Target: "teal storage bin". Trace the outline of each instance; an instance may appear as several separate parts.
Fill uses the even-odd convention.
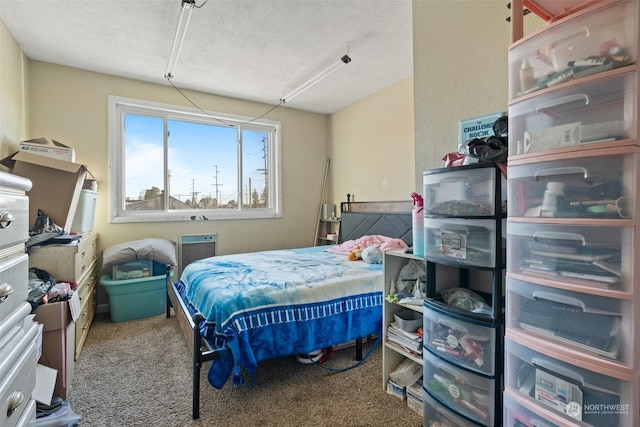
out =
[[[110,314],[111,321],[115,323],[148,317],[164,313],[166,309],[166,274],[126,280],[112,280],[110,275],[102,275],[99,281],[102,285],[109,298]]]

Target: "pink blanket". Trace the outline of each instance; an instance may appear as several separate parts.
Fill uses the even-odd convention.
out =
[[[392,238],[380,235],[369,235],[353,240],[346,241],[340,244],[327,249],[327,252],[339,254],[348,255],[350,251],[356,248],[363,250],[369,246],[378,245],[382,251],[407,248],[408,246],[402,239],[396,238]]]

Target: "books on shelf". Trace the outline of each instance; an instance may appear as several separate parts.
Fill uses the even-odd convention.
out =
[[[416,355],[422,355],[422,344],[423,340],[421,334],[414,332],[405,331],[397,327],[396,322],[391,322],[387,328],[387,339],[390,344],[397,347],[401,350]]]
[[[395,349],[399,352],[402,353],[406,353],[407,355],[411,355],[415,357],[422,357],[422,350],[418,351],[414,351],[407,348],[388,339],[387,344],[387,345]]]

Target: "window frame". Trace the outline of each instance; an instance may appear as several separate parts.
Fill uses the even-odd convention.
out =
[[[282,218],[282,182],[281,159],[281,122],[262,118],[254,118],[178,106],[111,95],[108,98],[108,223],[136,223],[204,220],[269,219]],[[162,117],[165,123],[163,143],[164,149],[164,189],[168,188],[168,168],[166,128],[166,120],[182,120],[197,123],[220,126],[225,124],[238,129],[238,209],[211,209],[161,210],[125,210],[126,189],[123,162],[126,149],[124,139],[124,114],[148,115]],[[265,132],[269,134],[267,164],[272,173],[269,177],[268,191],[269,195],[269,206],[265,208],[250,208],[241,203],[245,196],[242,186],[242,147],[241,138],[242,130]],[[168,206],[166,193],[164,206]]]

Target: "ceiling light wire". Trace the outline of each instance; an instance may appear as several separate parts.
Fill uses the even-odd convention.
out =
[[[173,83],[169,77],[167,77],[167,80],[172,87],[177,91],[192,105],[201,112],[207,116],[229,127],[234,127],[245,124],[253,122],[262,118],[277,108],[284,104],[280,102],[272,107],[261,115],[246,121],[235,124],[229,123],[217,117],[213,116],[195,103],[183,92],[177,87]]]
[[[225,125],[226,126],[233,127],[253,122],[262,118],[273,111],[277,108],[284,105],[294,97],[299,95],[313,86],[343,66],[349,64],[352,60],[348,53],[348,48],[347,50],[347,54],[343,55],[339,60],[319,73],[315,76],[292,91],[286,96],[280,99],[278,103],[261,115],[247,121],[236,124],[232,124],[211,115],[196,104],[171,81],[173,76],[171,74],[165,75],[166,79],[173,88],[177,91],[192,105],[204,114]],[[188,2],[193,0],[184,0]]]
[[[166,77],[167,80],[172,87],[177,91],[192,105],[201,112],[211,118],[229,127],[234,127],[235,125],[227,122],[214,116],[213,116],[206,111],[200,107],[195,103],[185,94],[177,87],[172,82],[170,77]]]

